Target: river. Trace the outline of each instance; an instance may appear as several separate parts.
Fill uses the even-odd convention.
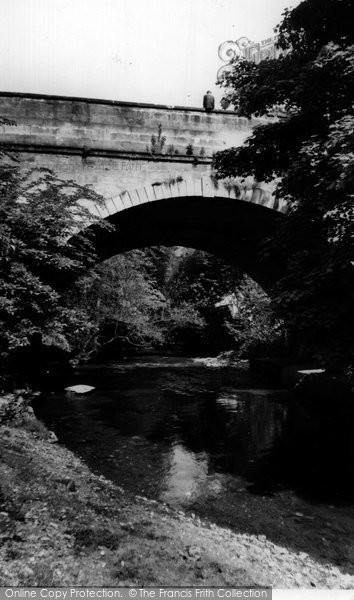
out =
[[[215,513],[215,500],[241,494],[273,497],[285,490],[290,490],[313,501],[335,503],[342,503],[351,500],[352,486],[347,484],[352,474],[346,471],[341,450],[333,444],[329,452],[325,435],[310,427],[304,415],[294,412],[294,400],[286,390],[267,389],[250,378],[248,372],[231,368],[218,369],[208,368],[191,358],[164,356],[141,356],[108,363],[84,365],[77,370],[71,383],[83,383],[96,387],[90,394],[78,395],[63,391],[38,398],[34,406],[36,414],[58,436],[59,441],[78,454],[92,469],[137,494],[164,501],[173,506],[198,510],[209,498]]]

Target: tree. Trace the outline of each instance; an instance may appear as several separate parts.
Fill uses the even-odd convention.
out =
[[[79,352],[89,354],[108,343],[122,344],[134,346],[146,346],[152,343],[159,344],[162,340],[163,336],[161,328],[157,326],[166,305],[166,300],[151,278],[147,276],[143,252],[139,250],[113,257],[99,265],[82,277],[70,292],[69,305],[77,310],[86,312],[88,321],[94,323],[95,327],[85,339],[75,339]]]
[[[234,293],[236,306],[234,312],[232,320],[228,320],[227,327],[234,339],[237,350],[240,357],[245,358],[266,353],[267,355],[278,354],[284,350],[284,329],[282,321],[276,318],[269,296],[264,292],[260,286],[245,274],[240,281]]]
[[[7,155],[0,167],[0,352],[5,353],[10,349],[28,342],[28,337],[36,331],[61,339],[65,343],[67,331],[78,326],[87,326],[78,314],[65,307],[61,292],[61,283],[67,278],[77,277],[96,261],[92,229],[88,229],[85,236],[74,235],[87,228],[89,224],[96,222],[99,227],[107,226],[92,215],[87,206],[87,202],[101,203],[103,199],[94,192],[71,181],[63,181],[46,169],[23,171]]]
[[[194,250],[187,253],[179,260],[166,285],[167,293],[177,310],[182,306],[193,306],[202,320],[202,327],[188,332],[182,329],[179,336],[180,339],[188,339],[192,345],[212,351],[218,351],[232,348],[234,344],[234,338],[226,324],[233,319],[228,309],[224,310],[217,309],[215,305],[227,294],[232,294],[241,280],[241,276],[237,268],[212,255],[202,251]]]
[[[88,322],[94,324],[93,329],[84,331],[73,342],[81,353],[89,355],[110,343],[116,349],[123,346],[130,348],[159,347],[170,343],[175,329],[185,329],[191,327],[198,327],[202,321],[196,309],[188,302],[181,303],[177,306],[166,291],[166,283],[169,277],[173,253],[171,249],[159,247],[142,250],[135,250],[112,258],[99,265],[80,279],[70,291],[68,297],[68,304],[76,311],[86,313]]]
[[[183,248],[152,247],[141,250],[135,250],[110,258],[82,276],[67,293],[67,305],[77,314],[87,316],[84,320],[91,327],[73,329],[68,338],[80,356],[86,357],[98,352],[120,353],[121,349],[168,348],[214,352],[229,349],[239,350],[244,357],[250,350],[255,351],[260,345],[276,343],[281,336],[281,326],[272,313],[269,299],[257,284],[240,273],[238,269],[205,252]],[[236,298],[239,309],[236,316],[231,313],[228,298]]]
[[[339,361],[345,364],[354,360],[353,313],[354,284],[353,219],[353,152],[354,34],[352,26],[353,0],[306,0],[294,9],[285,11],[282,22],[277,28],[279,46],[287,53],[276,60],[266,60],[257,65],[246,61],[234,62],[233,71],[224,76],[225,95],[234,105],[240,116],[273,117],[256,129],[243,147],[229,149],[216,155],[215,166],[218,177],[255,175],[256,179],[268,181],[278,177],[277,195],[287,200],[290,211],[276,239],[265,250],[283,262],[285,275],[277,285],[275,304],[279,314],[287,322],[294,345],[303,355],[314,356],[333,365]]]

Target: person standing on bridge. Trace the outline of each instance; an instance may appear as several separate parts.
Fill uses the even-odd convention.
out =
[[[215,104],[215,99],[210,90],[208,91],[207,91],[203,98],[203,106],[206,112],[211,112],[214,110]]]

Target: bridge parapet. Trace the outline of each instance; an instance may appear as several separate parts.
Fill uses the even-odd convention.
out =
[[[67,97],[0,92],[0,115],[16,121],[17,128],[4,127],[2,134],[3,143],[17,145],[22,151],[29,146],[53,151],[53,149],[85,152],[89,155],[91,151],[105,153],[119,152],[124,153],[153,154],[154,150],[151,146],[152,136],[158,136],[159,127],[166,140],[160,154],[173,157],[186,156],[188,146],[192,148],[194,156],[211,158],[213,153],[231,146],[239,146],[250,133],[252,127],[258,122],[239,117],[232,111],[215,111],[207,114],[203,109],[174,106],[153,105]]]

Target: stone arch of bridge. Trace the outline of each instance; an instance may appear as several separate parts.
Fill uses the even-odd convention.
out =
[[[121,193],[119,199],[107,200],[105,207],[96,208],[100,215],[115,226],[113,231],[96,230],[96,245],[98,256],[102,261],[110,257],[133,249],[159,245],[191,247],[209,252],[237,265],[269,292],[282,273],[281,264],[262,256],[262,249],[266,240],[276,235],[277,230],[286,212],[286,207],[269,194],[262,194],[262,188],[253,188],[250,195],[231,187],[227,189],[221,185],[216,188],[210,178],[196,180],[183,180],[157,184]]]
[[[255,182],[243,184],[226,180],[216,180],[209,176],[196,177],[180,175],[175,177],[170,177],[162,181],[152,181],[140,187],[122,191],[117,196],[106,199],[105,206],[96,208],[97,213],[105,218],[132,207],[160,200],[168,200],[172,198],[192,197],[205,198],[227,198],[256,204],[281,213],[287,213],[287,206],[286,202],[276,198],[265,184]]]

